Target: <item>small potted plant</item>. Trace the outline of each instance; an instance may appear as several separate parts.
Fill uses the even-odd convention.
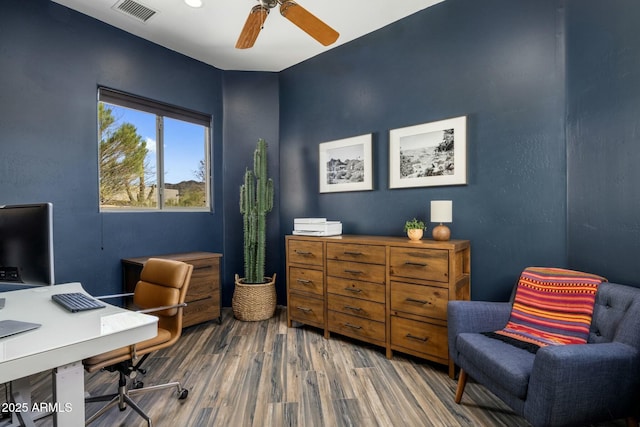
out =
[[[410,240],[416,241],[421,239],[423,237],[423,233],[425,229],[425,224],[422,220],[418,220],[414,216],[413,220],[407,220],[404,226],[404,230],[407,234]]]

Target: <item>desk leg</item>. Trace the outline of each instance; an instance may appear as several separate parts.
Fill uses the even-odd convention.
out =
[[[84,372],[82,362],[76,362],[54,369],[53,374],[53,382],[54,394],[53,399],[55,412],[54,413],[54,426],[66,427],[77,426],[85,426],[84,383]]]
[[[12,414],[12,422],[11,426],[16,426],[35,427],[31,411],[31,384],[29,376],[12,381],[11,386],[11,397],[10,399],[20,410]]]

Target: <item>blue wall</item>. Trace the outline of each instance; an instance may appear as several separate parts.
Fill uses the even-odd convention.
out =
[[[223,252],[222,219],[222,71],[135,37],[46,0],[8,0],[0,3],[0,204],[51,201],[54,205],[54,244],[57,282],[81,281],[89,291],[98,294],[112,293],[121,290],[121,258],[126,257],[196,250]],[[100,214],[98,209],[97,113],[96,96],[99,84],[210,114],[213,118],[213,168],[214,172],[213,213],[190,213]]]
[[[604,275],[611,281],[640,285],[640,181],[640,32],[637,27],[640,20],[640,2],[627,0],[597,1],[597,0],[569,2],[567,28],[568,52],[568,93],[569,97],[567,129],[569,194],[568,256],[570,264],[580,269],[590,269]]]
[[[51,200],[54,204],[57,281],[81,281],[93,293],[109,293],[119,290],[121,257],[196,250],[223,252],[223,303],[230,306],[234,273],[241,271],[242,260],[238,189],[258,137],[266,138],[270,148],[270,172],[276,181],[276,210],[270,218],[268,271],[279,272],[279,302],[284,304],[283,235],[290,233],[294,216],[322,216],[343,221],[346,233],[401,235],[404,221],[414,216],[427,218],[430,199],[454,200],[453,237],[472,241],[472,298],[477,299],[505,299],[520,270],[527,265],[552,265],[589,270],[621,282],[640,285],[639,266],[634,259],[640,248],[639,156],[640,40],[635,24],[640,16],[640,6],[632,0],[483,0],[450,0],[279,73],[254,73],[222,71],[163,48],[45,0],[5,0],[0,3],[0,204]],[[101,84],[213,115],[213,213],[99,214],[98,209],[96,122],[96,87]],[[388,189],[388,130],[460,115],[468,115],[468,144],[469,184],[462,186]],[[373,132],[374,146],[374,191],[318,194],[318,143]]]
[[[242,218],[239,213],[239,190],[244,178],[246,168],[253,169],[253,155],[258,138],[264,138],[267,142],[268,176],[273,179],[275,191],[273,213],[267,216],[267,241],[269,245],[264,273],[270,276],[275,273],[280,279],[275,278],[279,286],[277,294],[279,304],[286,305],[286,295],[282,252],[278,208],[282,195],[280,189],[279,168],[279,111],[278,74],[271,73],[227,71],[224,75],[224,142],[225,150],[223,170],[225,185],[224,211],[225,215],[224,239],[225,243],[226,271],[223,293],[223,304],[230,307],[233,290],[233,277],[236,273],[243,277],[243,227]]]
[[[427,220],[430,199],[453,199],[452,238],[472,240],[472,298],[477,299],[506,299],[519,272],[527,265],[566,265],[566,163],[564,137],[564,75],[563,10],[556,1],[483,0],[481,8],[476,0],[448,0],[390,26],[289,69],[281,73],[280,128],[281,191],[283,195],[281,209],[283,233],[290,233],[294,217],[317,216],[343,221],[344,232],[402,236],[404,221],[416,216]],[[463,115],[468,116],[468,185],[403,189],[388,189],[388,130]],[[318,194],[318,143],[373,132],[375,191]]]

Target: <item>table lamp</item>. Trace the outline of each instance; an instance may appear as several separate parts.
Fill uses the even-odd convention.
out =
[[[439,225],[433,228],[432,237],[433,235],[434,240],[441,241],[447,241],[450,237],[450,229],[442,223],[448,223],[452,222],[452,200],[434,200],[430,202],[431,222],[439,223]]]

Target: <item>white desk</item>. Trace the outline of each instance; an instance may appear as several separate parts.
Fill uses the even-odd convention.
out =
[[[0,383],[8,382],[50,369],[54,369],[54,397],[58,410],[54,414],[54,422],[60,426],[83,426],[85,421],[84,400],[84,371],[81,361],[86,358],[151,338],[157,335],[157,317],[129,311],[112,305],[99,309],[76,313],[70,313],[50,300],[53,293],[85,292],[80,283],[70,283],[62,285],[40,287],[8,292],[0,294],[6,300],[4,309],[0,310],[0,318],[40,323],[41,328],[0,339]]]

